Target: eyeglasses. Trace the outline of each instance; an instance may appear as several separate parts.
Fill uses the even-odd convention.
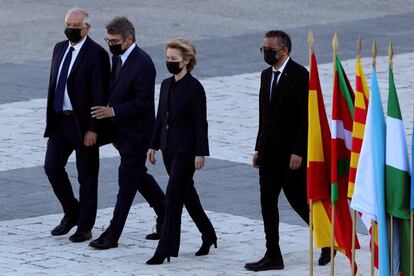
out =
[[[104,38],[105,42],[109,45],[115,45],[123,43],[126,40],[112,39]]]
[[[277,52],[284,49],[286,47],[284,47],[277,49],[275,48],[261,47],[260,50],[261,53],[263,53],[267,51],[272,51]]]

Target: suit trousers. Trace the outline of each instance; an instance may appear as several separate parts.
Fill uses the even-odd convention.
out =
[[[95,221],[97,209],[97,194],[99,167],[99,149],[96,145],[89,147],[81,145],[80,132],[74,115],[64,116],[66,115],[55,115],[59,117],[59,127],[57,127],[48,140],[44,168],[47,176],[52,186],[54,192],[61,204],[65,214],[71,217],[79,218],[78,229],[84,231],[88,231],[93,228]],[[79,201],[75,198],[72,188],[72,186],[65,168],[69,157],[75,149],[76,155],[76,164],[78,175],[78,181],[80,185],[79,194]]]
[[[171,154],[167,152],[163,152],[163,158],[166,169],[169,175],[169,179],[166,191],[166,211],[161,238],[157,247],[156,252],[163,255],[177,257],[179,253],[181,225],[181,218],[183,206],[185,206],[190,216],[201,233],[203,242],[209,242],[217,240],[216,234],[212,224],[203,209],[198,195],[194,185],[193,177],[195,170],[195,166],[194,162],[195,156],[190,154]]]
[[[119,188],[115,207],[110,225],[104,233],[103,236],[108,239],[114,241],[118,241],[122,233],[131,206],[137,191],[139,191],[144,198],[154,210],[157,216],[157,224],[161,225],[164,219],[165,203],[165,197],[164,193],[152,175],[148,174],[145,164],[146,160],[146,149],[144,148],[136,141],[128,140],[118,144],[118,149],[121,156],[121,161],[118,172],[118,180]]]
[[[266,256],[283,259],[279,245],[279,220],[278,199],[282,188],[289,203],[299,216],[309,225],[309,214],[306,195],[306,161],[303,157],[301,167],[297,170],[292,170],[289,168],[290,158],[290,154],[283,153],[279,150],[269,147],[259,156],[261,156],[259,169],[260,183],[260,200],[266,240]]]

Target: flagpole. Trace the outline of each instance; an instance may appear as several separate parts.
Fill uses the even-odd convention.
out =
[[[394,219],[392,214],[389,215],[390,219],[390,275],[395,275],[393,274],[394,268]],[[391,40],[389,43],[388,51],[389,61],[389,65],[392,70],[392,68],[393,50]]]
[[[309,276],[313,276],[313,219],[312,221],[313,215],[313,208],[312,199],[309,199]],[[311,63],[312,65],[311,59],[312,53],[313,55],[314,37],[312,32],[310,29],[308,37],[309,51],[309,70],[311,73]]]
[[[414,265],[413,261],[414,257],[414,215],[413,211],[411,211],[410,220],[410,276],[414,276]],[[414,169],[411,174],[411,178],[413,178],[414,176]],[[414,103],[413,105],[413,121],[414,119]],[[412,159],[414,163],[414,156],[412,156]],[[410,146],[414,147],[414,143]],[[414,154],[414,150],[412,150],[412,154]],[[414,164],[412,164],[413,169],[414,168]],[[412,190],[411,191],[412,194],[414,191]],[[414,136],[414,133],[411,134]],[[414,142],[414,139],[412,139],[413,140]]]
[[[355,274],[355,244],[356,226],[356,212],[357,211],[353,210],[352,215],[352,248],[351,271],[351,276],[354,276]]]
[[[336,203],[332,202],[332,196],[331,199],[331,252],[330,261],[331,259],[330,265],[331,263],[330,269],[331,267],[330,276],[334,276],[334,265],[335,261],[334,261],[335,241],[335,237],[334,233],[335,229],[335,204]],[[336,67],[336,53],[339,46],[339,42],[338,39],[337,34],[335,31],[332,43],[333,53],[333,65],[334,79],[335,81]]]
[[[374,220],[371,220],[371,264],[371,276],[374,276],[375,258],[375,239],[374,234],[376,229]],[[373,40],[372,47],[372,63],[374,70],[376,67],[376,59],[377,51],[376,42],[377,41]],[[378,262],[379,260],[379,255],[378,257]]]
[[[371,220],[371,276],[374,276],[374,271],[375,249],[375,239],[374,235],[375,231],[375,225],[374,220]]]
[[[352,251],[351,266],[351,276],[354,276],[355,274],[355,246],[356,228],[356,210],[353,210],[352,213],[352,246],[351,253]],[[361,35],[359,35],[357,46],[358,50],[358,60],[360,57],[360,55],[362,47]]]
[[[414,276],[414,266],[413,262],[414,254],[414,243],[413,239],[414,231],[414,213],[412,212],[411,211],[410,222],[410,276]],[[413,176],[413,172],[411,176],[412,178]]]

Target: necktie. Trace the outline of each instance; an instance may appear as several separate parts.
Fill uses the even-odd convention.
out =
[[[72,53],[74,49],[73,47],[70,47],[68,52],[64,60],[59,77],[58,82],[56,89],[55,95],[54,106],[55,111],[58,113],[62,112],[63,106],[64,95],[69,68],[71,61],[72,57]]]
[[[113,67],[112,69],[113,79],[115,79],[121,70],[122,66],[122,61],[121,57],[117,55],[113,55]]]
[[[273,81],[271,89],[270,98],[269,96],[269,100],[270,102],[273,94],[274,93],[275,93],[278,81],[277,80],[280,73],[280,71],[273,71]]]

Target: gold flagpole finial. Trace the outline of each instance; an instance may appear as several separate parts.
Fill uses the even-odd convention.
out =
[[[372,51],[373,65],[375,69],[376,67],[376,61],[377,49],[376,42],[377,41],[373,40],[372,47]]]
[[[393,45],[391,41],[389,41],[388,53],[389,59],[389,63],[392,67],[393,61],[393,56],[394,52],[393,49]]]
[[[314,46],[314,36],[312,31],[310,28],[308,36],[308,44],[310,49],[312,50]]]
[[[358,52],[358,56],[360,56],[362,49],[362,44],[361,35],[359,34],[357,45]]]
[[[334,52],[336,52],[339,47],[339,42],[337,33],[335,31],[332,43],[332,47]]]

